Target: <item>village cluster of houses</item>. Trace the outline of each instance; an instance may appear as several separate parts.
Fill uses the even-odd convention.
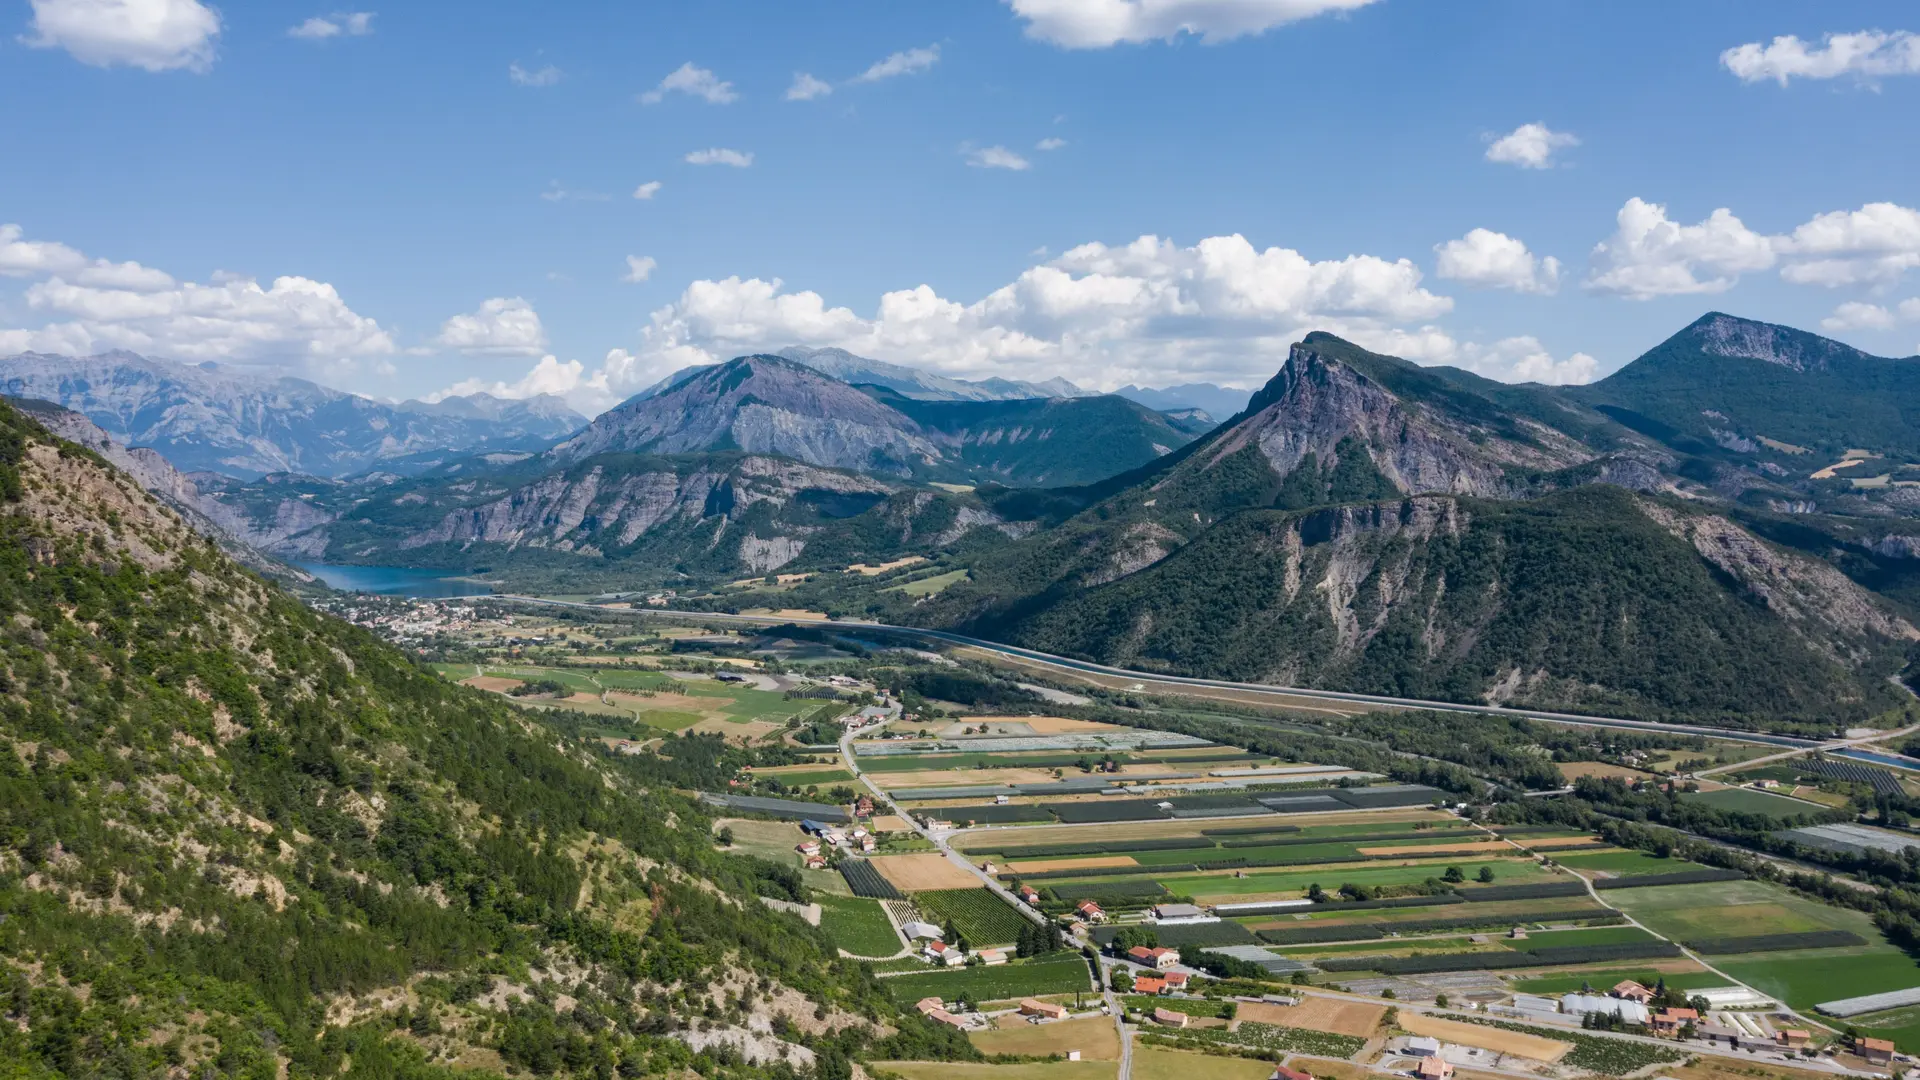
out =
[[[801,821],[801,828],[809,837],[795,846],[808,869],[824,869],[828,865],[824,846],[869,854],[877,850],[876,838],[865,827],[856,825],[846,830],[811,819]]]

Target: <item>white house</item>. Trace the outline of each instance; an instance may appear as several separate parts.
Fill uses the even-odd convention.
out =
[[[949,945],[939,940],[932,940],[924,947],[923,954],[930,962],[948,967],[959,966],[965,962],[964,952],[958,947]]]

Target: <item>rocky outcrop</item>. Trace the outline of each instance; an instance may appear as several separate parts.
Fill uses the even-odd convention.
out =
[[[1713,311],[1698,320],[1680,335],[1691,339],[1700,351],[1712,356],[1757,360],[1801,372],[1824,370],[1835,364],[1870,359],[1858,350],[1844,344],[1787,327],[1744,319]]]

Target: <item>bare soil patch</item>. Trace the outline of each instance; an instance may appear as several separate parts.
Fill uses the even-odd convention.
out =
[[[910,831],[911,827],[906,820],[896,815],[882,815],[871,818],[871,828],[876,832],[899,832]]]
[[[522,685],[524,680],[497,676],[475,676],[461,681],[461,684],[496,693],[504,693]]]
[[[972,874],[951,862],[944,854],[930,853],[878,857],[871,860],[874,868],[896,887],[906,892],[969,888],[979,886],[981,881]]]
[[[1246,1002],[1240,1004],[1236,1019],[1361,1037],[1370,1037],[1386,1012],[1386,1007],[1363,1001],[1353,1001],[1315,996],[1305,998],[1300,1005],[1291,1006]]]
[[[1414,1034],[1432,1036],[1442,1040],[1551,1063],[1556,1062],[1573,1048],[1571,1044],[1528,1034],[1448,1020],[1422,1014],[1403,1011],[1399,1017],[1399,1025]]]

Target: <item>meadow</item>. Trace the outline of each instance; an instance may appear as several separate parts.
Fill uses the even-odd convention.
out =
[[[822,907],[821,928],[837,947],[855,956],[869,958],[892,957],[904,947],[878,901],[864,898],[816,895],[814,899]]]
[[[951,1001],[963,994],[974,1003],[1008,1000],[1029,996],[1091,992],[1091,976],[1087,962],[1076,952],[1020,961],[994,967],[955,968],[918,974],[888,976],[880,982],[896,1001],[909,1004],[929,995]]]

